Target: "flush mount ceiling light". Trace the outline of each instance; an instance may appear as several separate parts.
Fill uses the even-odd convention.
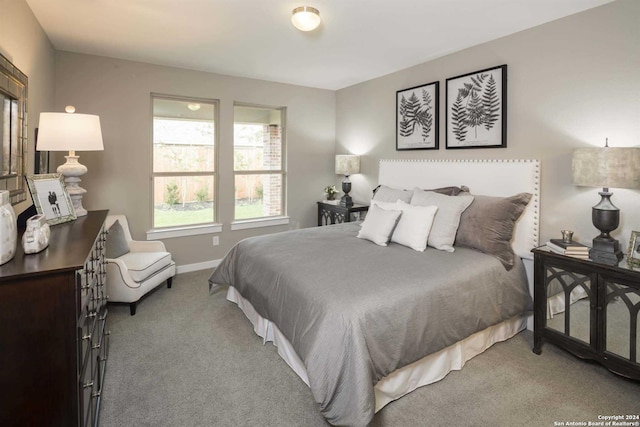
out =
[[[308,6],[302,6],[294,9],[292,15],[292,24],[298,29],[302,31],[311,31],[317,28],[321,21],[318,10],[312,7]]]
[[[196,111],[198,111],[201,107],[202,106],[198,103],[189,103],[187,106],[188,109],[195,112]]]

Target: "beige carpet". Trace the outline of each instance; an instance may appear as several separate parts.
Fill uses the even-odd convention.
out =
[[[139,304],[136,316],[130,316],[126,305],[110,305],[108,325],[112,333],[100,422],[102,427],[119,426],[326,426],[309,389],[278,356],[272,344],[263,345],[244,316],[235,305],[226,301],[224,291],[209,296],[207,282],[209,270],[178,275],[171,290],[163,287],[152,293]],[[417,390],[386,407],[374,417],[373,426],[554,426],[554,422],[595,422],[599,415],[640,414],[640,384],[620,378],[596,364],[584,362],[549,344],[544,345],[542,356],[532,354],[532,333],[525,331],[508,341],[494,346],[468,363],[462,371],[453,372],[440,382]]]

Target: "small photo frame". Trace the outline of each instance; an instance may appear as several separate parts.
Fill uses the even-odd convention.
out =
[[[507,144],[506,110],[507,104],[507,64],[482,70],[446,79],[446,149],[481,148],[506,148]]]
[[[629,244],[627,255],[627,262],[630,266],[635,267],[640,267],[640,231],[632,231],[630,239]]]
[[[49,225],[54,225],[75,220],[76,216],[74,208],[64,183],[63,178],[60,174],[40,174],[26,177],[28,186],[31,193],[34,205],[38,214],[44,214]]]
[[[424,85],[402,90],[396,92],[396,150],[427,150],[439,148],[439,82],[433,82]]]

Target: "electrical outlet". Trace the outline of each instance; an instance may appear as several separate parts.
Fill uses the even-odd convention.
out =
[[[219,236],[213,236],[213,244],[214,246],[218,246],[219,244]]]

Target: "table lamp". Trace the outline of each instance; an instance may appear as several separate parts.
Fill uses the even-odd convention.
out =
[[[608,139],[604,147],[580,148],[573,151],[572,166],[573,183],[579,186],[602,187],[600,202],[592,208],[592,223],[601,233],[593,239],[593,245],[589,253],[590,259],[607,264],[614,265],[624,258],[618,241],[610,236],[610,232],[616,229],[619,225],[620,211],[610,200],[613,193],[609,191],[609,187],[640,189],[640,147],[608,147]]]
[[[345,177],[342,183],[342,189],[344,194],[340,201],[340,206],[345,207],[349,207],[353,206],[353,201],[351,197],[348,193],[351,191],[351,183],[349,179],[349,176],[360,172],[360,157],[356,155],[336,155],[335,162],[335,173],[338,175],[344,175]]]
[[[87,167],[79,163],[79,156],[76,156],[75,151],[100,151],[104,150],[99,116],[87,114],[75,114],[75,107],[67,106],[64,113],[44,112],[40,114],[37,150],[42,151],[69,151],[69,155],[65,157],[67,162],[57,168],[57,172],[64,176],[65,185],[73,204],[75,212],[78,217],[87,215],[87,211],[82,205],[82,197],[87,191],[78,185],[81,176],[87,172]]]

